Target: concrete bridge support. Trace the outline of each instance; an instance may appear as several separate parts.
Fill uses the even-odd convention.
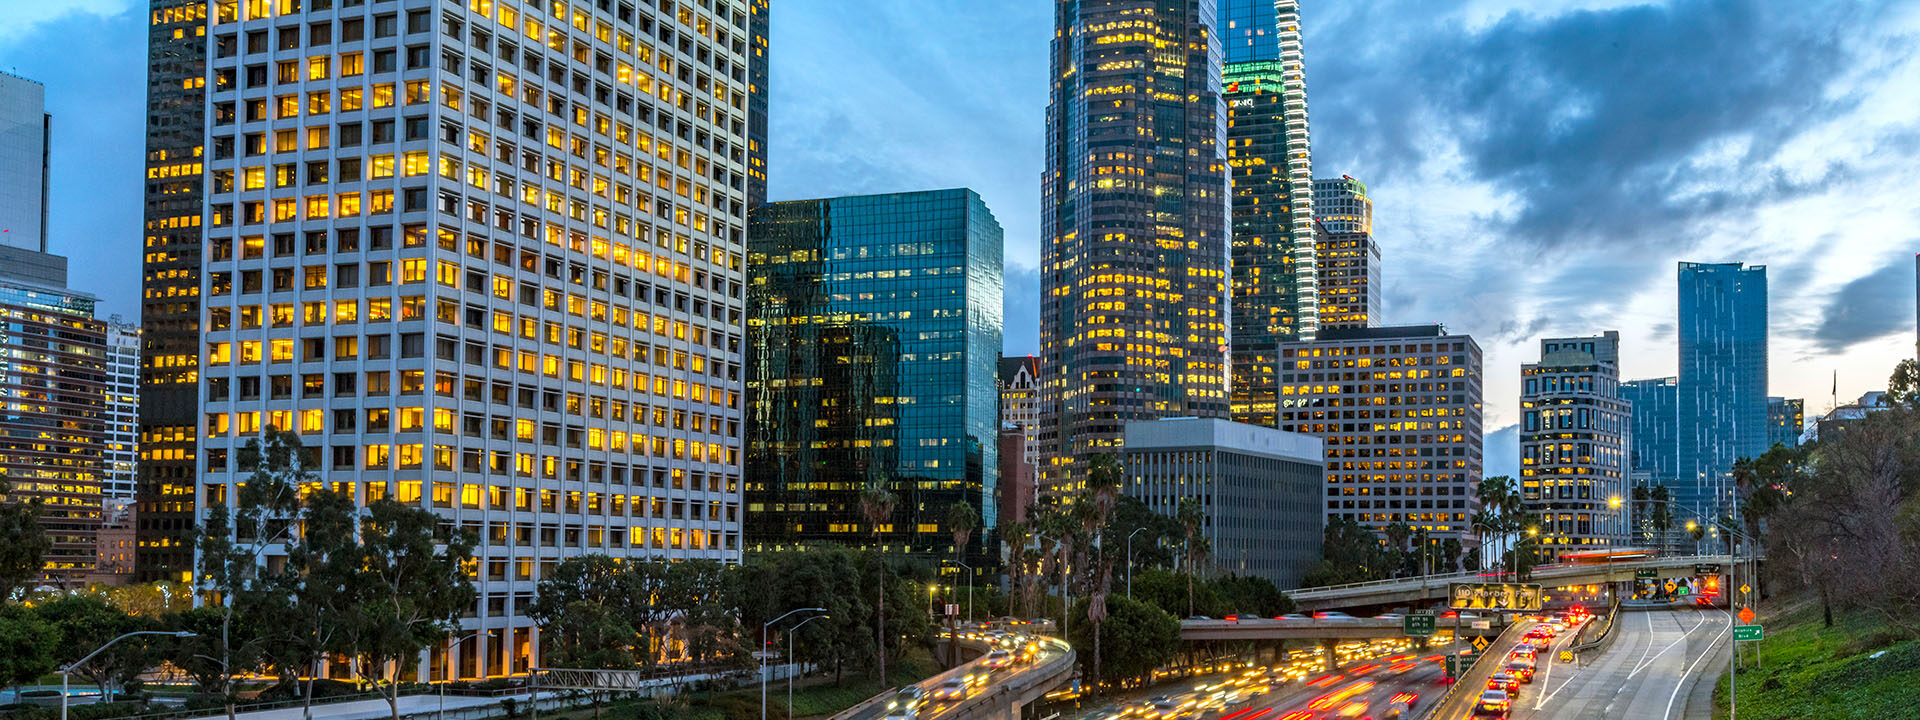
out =
[[[1324,670],[1329,673],[1334,672],[1338,666],[1336,650],[1337,641],[1330,639],[1324,639],[1319,641],[1321,646],[1323,657]]]

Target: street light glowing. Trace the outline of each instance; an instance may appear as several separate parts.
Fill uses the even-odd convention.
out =
[[[1622,504],[1622,499],[1618,496],[1613,496],[1608,499],[1608,504],[1610,508],[1619,508]]]

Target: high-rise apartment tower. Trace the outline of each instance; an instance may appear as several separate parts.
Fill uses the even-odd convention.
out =
[[[1175,416],[1221,417],[1227,415],[1227,186],[1225,109],[1220,93],[1221,42],[1215,31],[1216,0],[1056,0],[1056,33],[1051,44],[1051,91],[1047,114],[1047,166],[1042,185],[1042,481],[1048,494],[1071,494],[1084,485],[1079,469],[1095,454],[1119,453],[1126,421]]]

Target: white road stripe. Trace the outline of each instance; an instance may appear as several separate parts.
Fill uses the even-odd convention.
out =
[[[1713,650],[1717,647],[1720,637],[1726,635],[1731,629],[1733,625],[1733,617],[1730,611],[1727,611],[1727,622],[1722,631],[1702,649],[1700,656],[1689,666],[1676,683],[1674,690],[1671,694],[1663,717],[1671,719],[1672,706],[1681,688],[1685,686],[1687,677],[1691,675],[1701,662],[1711,655]]]

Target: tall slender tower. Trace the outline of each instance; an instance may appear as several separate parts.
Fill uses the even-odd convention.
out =
[[[269,427],[297,433],[329,485],[363,504],[385,499],[432,511],[449,527],[477,533],[473,571],[481,600],[460,623],[474,637],[401,674],[427,680],[497,676],[528,671],[540,642],[525,612],[539,582],[567,557],[597,553],[626,558],[738,560],[741,550],[741,413],[745,240],[753,93],[751,52],[766,6],[743,0],[692,2],[286,2],[205,2],[204,74],[186,79],[206,91],[204,133],[181,157],[204,147],[204,203],[184,221],[205,251],[180,255],[199,264],[197,361],[198,445],[182,502],[234,504],[247,475],[239,451]]]
[[[1125,421],[1175,416],[1226,416],[1227,261],[1225,111],[1220,92],[1221,44],[1214,31],[1217,0],[1057,0],[1047,127],[1048,166],[1042,182],[1042,244],[1043,485],[1050,494],[1071,493],[1081,485],[1080,469],[1093,454],[1119,452]]]
[[[1382,325],[1382,291],[1380,250],[1372,235],[1371,213],[1372,204],[1364,184],[1350,176],[1314,180],[1313,185],[1315,198],[1318,289],[1318,315],[1321,328],[1346,327],[1373,327]]]
[[[141,332],[138,458],[136,474],[135,576],[139,581],[184,580],[192,573],[195,516],[201,292],[203,172],[205,124],[207,3],[199,0],[152,0],[150,8]]]
[[[1733,511],[1735,498],[1730,473],[1733,462],[1742,457],[1757,457],[1767,449],[1768,318],[1766,268],[1732,263],[1681,263],[1679,267],[1678,481],[1674,497],[1681,519],[1717,520]]]
[[[1271,427],[1275,422],[1277,389],[1275,352],[1280,343],[1313,337],[1319,324],[1317,262],[1306,97],[1297,1],[1291,0],[1221,0],[1225,61],[1223,79],[1228,116],[1228,160],[1232,170],[1232,262],[1231,409],[1236,421]]]

